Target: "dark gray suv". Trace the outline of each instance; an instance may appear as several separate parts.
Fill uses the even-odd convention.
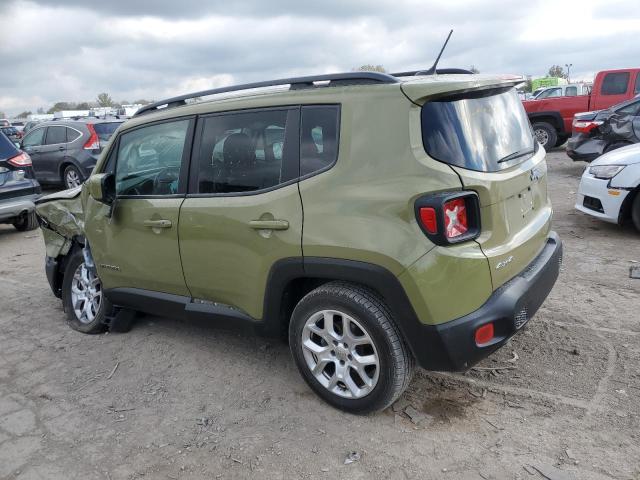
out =
[[[36,177],[42,184],[63,184],[65,188],[72,188],[81,184],[90,174],[94,167],[103,148],[111,136],[124,120],[118,119],[99,119],[90,117],[86,119],[42,122],[29,131],[21,141],[21,147],[31,158]]]

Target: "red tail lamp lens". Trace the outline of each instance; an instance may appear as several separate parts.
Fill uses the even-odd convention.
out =
[[[431,207],[421,207],[420,210],[420,219],[424,227],[428,233],[432,234],[436,234],[438,230],[437,225],[437,220],[435,208]]]
[[[31,158],[25,152],[21,152],[21,153],[7,160],[8,163],[16,167],[24,167],[31,166],[32,164]]]
[[[449,238],[454,238],[464,234],[468,229],[468,223],[466,206],[464,198],[457,198],[444,204],[445,235]]]
[[[483,345],[489,343],[494,337],[494,326],[492,322],[487,324],[483,325],[476,330],[475,335],[475,340],[477,345]]]

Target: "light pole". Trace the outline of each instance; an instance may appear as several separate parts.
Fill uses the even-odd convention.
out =
[[[572,67],[572,63],[568,63],[570,64],[565,64],[565,66],[567,69],[567,79],[568,83],[572,83],[570,81],[570,68]]]

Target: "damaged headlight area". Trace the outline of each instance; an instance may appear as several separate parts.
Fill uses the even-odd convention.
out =
[[[608,180],[612,178],[626,167],[623,165],[601,165],[597,166],[593,166],[589,167],[589,174],[593,175],[595,178]]]

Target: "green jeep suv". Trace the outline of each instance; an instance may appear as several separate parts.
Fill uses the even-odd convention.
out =
[[[181,318],[204,318],[229,325],[249,326],[265,335],[287,335],[294,360],[307,384],[328,403],[349,412],[364,413],[388,407],[408,386],[415,363],[428,370],[463,371],[500,347],[534,315],[556,282],[561,262],[561,241],[551,229],[552,210],[547,193],[545,150],[538,145],[514,86],[523,81],[522,77],[457,74],[413,75],[354,72],[247,84],[176,97],[146,106],[116,131],[84,186],[42,198],[37,209],[47,249],[46,273],[54,293],[62,299],[70,327],[89,334],[125,325],[135,311]]]

